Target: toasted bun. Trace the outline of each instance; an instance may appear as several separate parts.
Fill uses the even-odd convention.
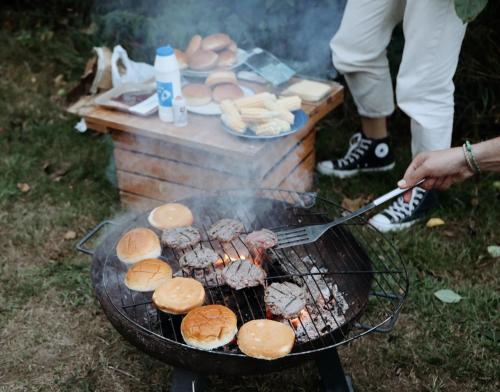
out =
[[[201,36],[197,34],[192,37],[185,50],[185,53],[188,58],[197,51],[201,48],[202,37]]]
[[[159,259],[145,259],[135,264],[128,270],[124,280],[125,285],[132,290],[145,292],[154,290],[163,283],[172,278],[172,268],[165,262]]]
[[[234,72],[228,71],[213,71],[207,78],[205,82],[205,84],[212,87],[219,84],[237,84],[236,74],[235,76]]]
[[[295,339],[295,333],[291,327],[282,323],[276,321],[264,319],[253,320],[246,323],[241,327],[238,333],[237,341],[239,349],[248,356],[261,359],[270,360],[276,359],[285,356],[290,353],[294,345]]]
[[[208,305],[195,308],[188,313],[183,319],[181,325],[181,333],[185,341],[188,345],[202,349],[209,350],[226,345],[232,341],[237,332],[237,318],[233,311],[226,307],[221,305]]]
[[[182,94],[186,101],[188,105],[193,106],[200,106],[208,104],[212,101],[212,92],[210,88],[205,85],[201,84],[189,84],[182,88]]]
[[[214,51],[202,50],[198,50],[189,57],[189,67],[194,70],[208,70],[214,68],[217,62],[218,56]]]
[[[131,230],[124,234],[117,244],[116,249],[117,256],[123,263],[132,264],[148,258],[158,258],[161,254],[161,247],[159,238],[152,230],[145,228],[137,228]]]
[[[221,52],[220,51],[217,63],[218,68],[219,67],[229,67],[234,64],[236,63],[236,53],[230,50],[225,50]]]
[[[185,226],[190,226],[193,222],[193,216],[188,207],[178,203],[167,203],[152,210],[148,218],[149,223],[154,227],[158,229],[167,229]]]
[[[175,56],[178,62],[179,68],[180,69],[186,69],[188,66],[188,59],[187,55],[183,52],[177,49],[174,49]]]
[[[244,93],[242,89],[238,86],[234,84],[221,84],[216,86],[213,90],[212,95],[213,99],[217,102],[220,102],[226,99],[234,100],[243,97]]]
[[[203,304],[205,297],[205,291],[201,283],[192,278],[176,277],[160,285],[153,293],[152,300],[156,307],[161,311],[172,314],[184,314],[197,307]]]
[[[232,41],[230,37],[226,34],[222,33],[216,33],[218,34],[213,34],[206,37],[202,40],[201,46],[203,50],[209,50],[218,51],[222,50],[231,45]]]

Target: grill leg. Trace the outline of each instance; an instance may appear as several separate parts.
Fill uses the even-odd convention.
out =
[[[354,392],[351,379],[350,377],[345,375],[336,348],[335,348],[321,352],[316,360],[323,386],[325,392]]]
[[[169,391],[174,392],[201,392],[205,391],[208,383],[208,379],[204,376],[198,373],[195,373],[185,369],[174,367],[171,380],[171,386]]]

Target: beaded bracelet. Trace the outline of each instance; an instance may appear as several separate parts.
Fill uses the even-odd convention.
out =
[[[474,155],[472,150],[472,146],[468,140],[462,145],[464,146],[462,146],[465,159],[471,171],[477,175],[479,175],[481,172],[480,168]]]

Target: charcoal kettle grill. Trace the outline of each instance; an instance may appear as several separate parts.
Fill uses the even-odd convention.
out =
[[[209,352],[188,346],[183,340],[179,330],[182,316],[165,314],[156,309],[151,300],[152,293],[143,293],[130,290],[122,283],[128,267],[116,257],[116,244],[123,234],[135,227],[151,227],[147,220],[148,213],[141,213],[120,223],[103,221],[88,233],[77,245],[78,250],[93,256],[91,277],[95,293],[108,319],[125,338],[140,349],[174,367],[172,390],[201,390],[205,374],[240,375],[262,374],[296,366],[308,360],[316,360],[326,390],[349,391],[336,348],[372,332],[388,332],[393,329],[407,294],[409,285],[408,277],[403,260],[394,247],[384,236],[368,224],[363,217],[358,217],[329,231],[316,242],[285,249],[268,250],[263,262],[268,274],[267,283],[292,281],[304,287],[314,300],[305,308],[301,317],[288,321],[296,331],[297,340],[293,350],[289,355],[271,362],[249,357],[240,352],[234,342]],[[202,233],[202,245],[213,248],[226,263],[251,254],[240,237],[229,243],[208,240],[206,231],[211,224],[222,218],[233,218],[242,221],[247,232],[263,228],[274,229],[324,223],[347,212],[338,205],[315,194],[270,189],[224,191],[187,198],[179,201],[191,209],[194,216],[194,224]],[[248,288],[236,291],[218,281],[220,277],[215,271],[203,270],[194,273],[206,288],[206,303],[218,303],[230,307],[237,315],[239,327],[249,320],[269,317],[264,301],[263,287]],[[184,252],[164,248],[162,257],[180,275],[178,260]],[[94,251],[84,246],[102,227],[110,225],[109,229]],[[337,289],[345,303],[341,306],[337,297],[330,296],[332,289]]]

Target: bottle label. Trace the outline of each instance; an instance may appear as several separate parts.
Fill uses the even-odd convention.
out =
[[[165,107],[172,107],[173,89],[173,84],[170,82],[157,82],[157,89],[159,105]]]

